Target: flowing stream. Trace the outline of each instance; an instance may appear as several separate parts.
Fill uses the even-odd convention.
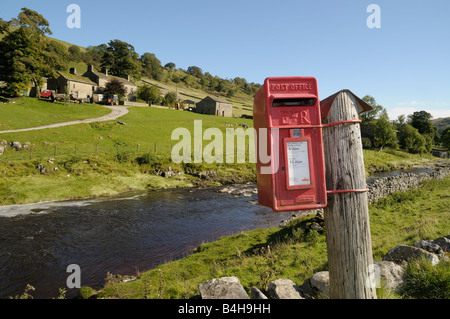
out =
[[[31,285],[37,290],[29,293],[35,298],[53,298],[59,296],[59,287],[67,289],[66,297],[73,297],[78,293],[76,289],[71,290],[66,287],[66,281],[70,274],[66,272],[69,265],[76,264],[81,268],[81,286],[90,286],[97,289],[103,286],[107,273],[127,275],[133,275],[152,268],[160,264],[186,256],[202,243],[214,241],[222,236],[235,234],[241,231],[274,226],[278,226],[281,221],[290,217],[291,213],[275,213],[270,209],[249,203],[257,200],[257,196],[247,197],[220,193],[216,187],[205,189],[182,189],[162,190],[131,194],[127,196],[98,200],[50,203],[0,207],[0,298],[7,298],[22,294],[27,283]]]
[[[0,298],[9,298],[22,294],[27,284],[32,285],[36,290],[30,293],[35,298],[56,298],[59,294],[59,288],[66,288],[66,297],[75,297],[78,289],[67,289],[66,280],[72,274],[67,272],[67,267],[73,263],[81,268],[81,285],[98,289],[103,287],[107,273],[126,275],[134,275],[163,263],[181,258],[189,254],[202,243],[214,241],[223,236],[235,234],[247,230],[277,226],[284,220],[289,219],[293,213],[275,213],[270,209],[250,203],[257,201],[257,196],[239,196],[218,192],[219,188],[207,188],[203,189],[177,189],[132,193],[113,198],[92,200],[60,202],[0,207]],[[368,183],[375,178],[399,174],[403,171],[375,175],[368,179]],[[408,172],[422,172],[431,170],[416,170]]]

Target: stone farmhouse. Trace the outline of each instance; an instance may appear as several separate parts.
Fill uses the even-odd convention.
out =
[[[217,97],[208,96],[196,104],[196,113],[199,113],[219,116],[228,117],[233,117],[232,108],[232,104],[224,99]]]
[[[126,79],[109,75],[107,69],[102,69],[102,72],[98,72],[92,65],[89,65],[87,71],[81,75],[76,72],[76,68],[71,68],[69,73],[60,71],[58,71],[59,77],[56,79],[47,79],[47,89],[55,91],[59,94],[63,94],[67,92],[75,98],[84,99],[89,99],[93,98],[94,94],[100,94],[110,80],[114,78],[120,81],[124,86],[126,90],[126,98],[130,100],[134,99],[138,87],[130,81],[129,77]]]

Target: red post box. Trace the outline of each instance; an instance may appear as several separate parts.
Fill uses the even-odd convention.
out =
[[[317,82],[314,77],[273,77],[266,79],[264,84],[257,93],[254,100],[254,125],[256,132],[258,198],[259,204],[270,207],[275,211],[290,211],[322,208],[327,205],[327,199],[320,105]]]

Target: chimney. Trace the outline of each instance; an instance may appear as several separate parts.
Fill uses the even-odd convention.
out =
[[[108,69],[105,67],[102,68],[102,73],[104,73],[107,77],[108,75]]]
[[[130,78],[130,76],[128,75],[126,75],[125,78],[127,81],[131,81]]]
[[[76,68],[70,68],[70,74],[76,75]]]
[[[93,65],[89,64],[87,70],[89,72],[93,72],[94,70],[93,69]]]

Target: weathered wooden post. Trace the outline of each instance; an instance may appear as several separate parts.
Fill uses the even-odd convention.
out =
[[[376,299],[376,291],[372,281],[373,261],[369,219],[367,190],[360,127],[358,114],[371,109],[371,107],[348,90],[343,90],[331,96],[321,102],[321,109],[323,120],[323,134],[326,169],[326,181],[328,193],[328,205],[324,210],[329,273],[330,279],[330,299]]]

